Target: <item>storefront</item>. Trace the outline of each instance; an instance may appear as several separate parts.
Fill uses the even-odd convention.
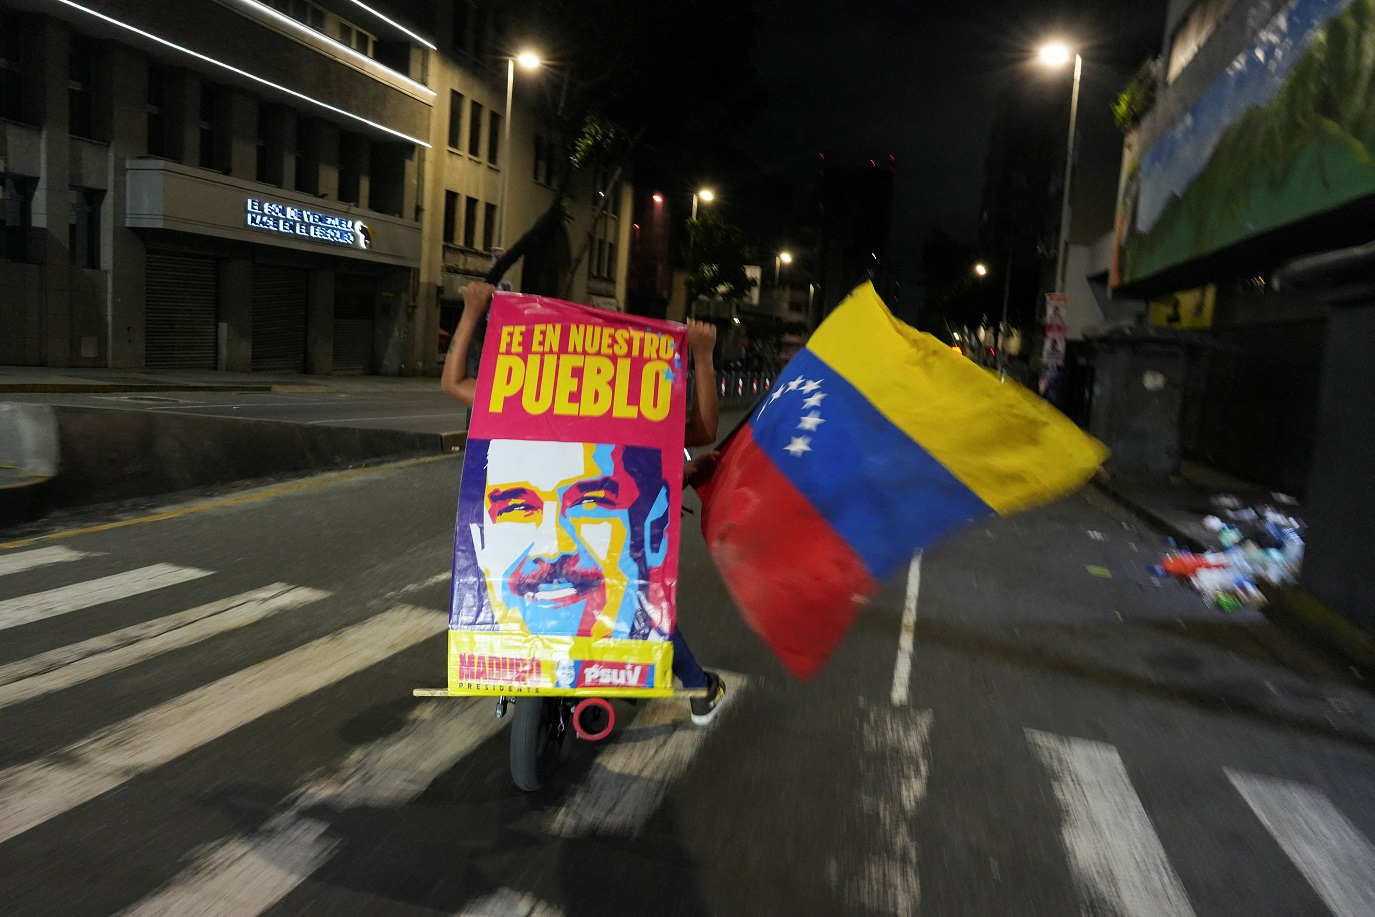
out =
[[[129,161],[126,224],[143,242],[142,296],[146,367],[155,368],[215,369],[237,371],[359,373],[395,371],[392,343],[400,334],[419,261],[420,224],[341,205],[328,205],[312,197],[158,160]]]

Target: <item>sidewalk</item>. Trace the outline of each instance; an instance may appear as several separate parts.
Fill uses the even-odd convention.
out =
[[[1270,490],[1199,465],[1185,462],[1177,476],[1115,474],[1095,479],[1094,485],[1106,495],[1130,510],[1185,549],[1197,552],[1221,550],[1218,536],[1203,525],[1204,516],[1219,514],[1213,498],[1226,495],[1238,498],[1247,506],[1266,502],[1302,520],[1303,505],[1285,505]],[[1274,622],[1318,644],[1335,655],[1375,687],[1375,637],[1332,610],[1321,605],[1298,586],[1263,587],[1268,603],[1263,612]]]

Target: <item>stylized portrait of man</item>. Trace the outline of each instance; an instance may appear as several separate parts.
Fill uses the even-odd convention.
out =
[[[496,440],[470,441],[460,501],[454,580],[485,578],[487,590],[456,589],[451,625],[460,629],[510,631],[544,635],[662,639],[651,590],[666,557],[670,490],[663,478],[661,454],[653,448],[583,443]],[[466,534],[472,547],[471,560],[467,556]]]

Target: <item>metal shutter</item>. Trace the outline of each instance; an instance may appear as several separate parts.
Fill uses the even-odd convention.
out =
[[[217,369],[217,260],[210,257],[150,250],[146,253],[145,320],[145,366],[154,369]]]
[[[252,305],[252,355],[251,366],[253,371],[304,372],[305,366],[308,271],[301,269],[264,265],[254,265]]]
[[[337,275],[336,282],[333,333],[333,372],[337,374],[363,374],[371,371],[374,339],[374,317],[376,297],[376,282],[372,277]]]

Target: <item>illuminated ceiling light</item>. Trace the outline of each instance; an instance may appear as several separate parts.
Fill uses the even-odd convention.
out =
[[[246,3],[269,14],[276,19],[307,35],[325,39],[331,42],[331,50],[341,50],[357,59],[383,67],[391,74],[418,90],[432,97],[436,95],[434,90],[378,63],[374,58],[369,57],[342,43],[330,39],[326,34],[282,13],[258,0],[242,0]]]
[[[399,23],[391,19],[379,11],[358,0],[351,0],[354,4],[394,27],[415,40],[430,50],[437,50],[436,46],[421,36],[403,26]]]
[[[187,55],[312,104],[425,148],[432,147],[429,143],[348,111],[313,98],[302,93],[185,47],[81,5],[71,0],[56,0],[60,3]]]

